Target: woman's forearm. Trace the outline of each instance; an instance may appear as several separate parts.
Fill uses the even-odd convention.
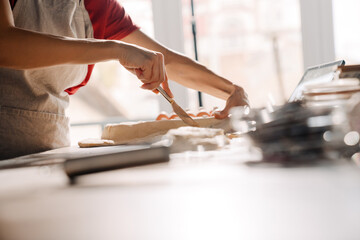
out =
[[[231,82],[217,75],[199,63],[179,53],[172,51],[151,38],[139,30],[132,33],[123,39],[126,42],[135,44],[163,53],[165,57],[166,68],[169,78],[187,87],[204,92],[222,99],[227,99],[234,90],[235,88],[239,88],[231,83]]]
[[[119,51],[121,47],[121,43],[117,43],[110,41],[104,41],[84,39],[76,39],[51,35],[29,31],[13,27],[9,27],[0,31],[0,66],[10,68],[23,69],[43,67],[61,64],[86,64],[115,59],[119,59]]]
[[[79,39],[51,35],[22,29],[15,26],[11,7],[8,0],[0,0],[0,67],[20,69],[38,68],[63,64],[87,64],[116,59],[128,70],[137,76],[139,80],[143,82],[142,89],[154,90],[163,82],[164,90],[171,94],[171,92],[166,83],[167,79],[164,67],[164,58],[163,54],[119,41],[111,40]]]
[[[121,43],[116,44],[115,42],[83,39],[83,40],[71,38],[55,36],[47,34],[25,30],[15,26],[11,7],[8,0],[0,0],[0,67],[4,67],[21,69],[34,68],[49,66],[60,64],[84,64],[93,63],[106,60],[115,59],[121,59],[121,48]]]
[[[227,99],[235,87],[231,82],[219,76],[199,63],[184,56],[173,52],[166,55],[168,59],[167,61],[166,68],[168,72],[169,77],[175,81],[180,83],[185,86],[211,95],[223,99]]]

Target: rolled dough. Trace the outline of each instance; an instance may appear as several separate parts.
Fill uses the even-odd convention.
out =
[[[115,124],[111,124],[107,125],[103,131],[101,139],[113,140],[115,144],[131,144],[143,142],[151,141],[154,137],[164,135],[171,129],[182,127],[187,125],[181,120],[177,119],[170,120],[149,121],[143,122],[135,122]],[[228,119],[222,120],[215,119],[214,117],[210,117],[206,118],[193,118],[198,123],[200,127],[207,128],[222,128],[225,132],[229,130],[229,123]]]

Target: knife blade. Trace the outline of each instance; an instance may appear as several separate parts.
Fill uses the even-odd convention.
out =
[[[175,101],[175,100],[168,95],[163,88],[159,86],[157,89],[165,98],[171,105],[173,110],[180,118],[183,122],[190,126],[199,127],[198,123],[191,118]]]

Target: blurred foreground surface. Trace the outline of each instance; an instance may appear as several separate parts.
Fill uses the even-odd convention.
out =
[[[329,160],[319,161],[312,165],[301,165],[285,168],[275,164],[246,162],[258,158],[257,152],[251,152],[245,140],[239,142],[237,147],[219,151],[172,154],[170,163],[112,171],[80,177],[76,185],[69,187],[67,178],[59,165],[0,170],[0,239],[34,239],[38,240],[59,239],[167,239],[313,239],[360,239],[360,233],[357,226],[360,219],[360,169],[350,160]]]

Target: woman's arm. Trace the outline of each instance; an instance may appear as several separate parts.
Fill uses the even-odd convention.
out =
[[[9,68],[22,69],[36,68],[62,64],[88,64],[110,60],[119,60],[122,65],[137,76],[143,83],[143,88],[153,90],[166,80],[166,74],[164,66],[164,58],[162,54],[133,45],[118,41],[79,39],[50,35],[26,30],[15,27],[11,8],[8,0],[0,0],[0,66]],[[170,92],[169,88],[164,90]]]
[[[242,88],[219,76],[208,69],[199,63],[181,54],[168,49],[139,30],[137,30],[130,34],[122,40],[125,42],[131,43],[156,51],[163,53],[165,60],[166,69],[169,77],[175,81],[187,87],[204,92],[227,101],[226,107],[219,115],[220,118],[226,117],[231,107],[248,105],[247,95]]]

